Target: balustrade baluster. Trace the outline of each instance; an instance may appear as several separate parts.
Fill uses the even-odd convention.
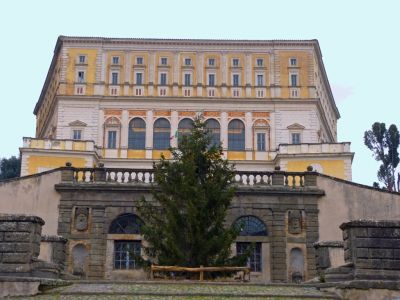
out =
[[[289,183],[288,179],[288,175],[284,175],[285,180],[284,178],[284,183],[287,187]]]
[[[304,182],[303,175],[301,175],[300,178],[300,186],[303,187],[304,186]]]
[[[87,171],[83,170],[82,175],[82,181],[85,182],[86,182],[86,172]]]
[[[138,176],[138,172],[135,172],[135,175],[134,182],[137,183],[139,182]]]
[[[125,181],[125,173],[123,170],[121,173],[121,183],[124,183]]]
[[[92,182],[94,181],[94,170],[90,170],[89,173],[90,173],[89,177],[89,181]]]

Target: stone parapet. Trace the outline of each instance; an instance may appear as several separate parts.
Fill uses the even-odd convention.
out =
[[[315,249],[316,257],[316,268],[319,274],[320,272],[328,268],[337,267],[343,262],[343,241],[321,241],[313,244]],[[339,258],[341,255],[341,259]]]
[[[332,268],[325,270],[325,279],[329,282],[348,280],[368,280],[391,281],[400,279],[400,221],[393,221],[359,220],[344,223],[339,227],[343,230],[344,248],[344,259],[346,264],[337,268]]]
[[[41,229],[45,222],[40,218],[35,216],[15,215],[0,215],[0,275],[15,274],[23,275],[24,274],[29,275],[32,270],[31,259],[38,257],[40,251]]]
[[[56,278],[59,274],[59,268],[54,263],[41,261],[38,257],[40,253],[41,233],[44,222],[41,218],[36,216],[16,215],[0,215],[0,276],[38,277],[43,277]],[[58,251],[58,257],[61,256],[62,251]]]

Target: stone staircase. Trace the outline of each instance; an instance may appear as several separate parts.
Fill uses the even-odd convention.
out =
[[[10,299],[25,299],[46,300],[55,299],[72,300],[83,299],[88,300],[123,299],[131,299],[140,300],[149,299],[153,300],[164,299],[175,299],[179,300],[188,299],[198,300],[225,299],[250,299],[254,300],[259,299],[341,299],[337,295],[319,290],[314,286],[307,285],[272,284],[264,285],[249,284],[243,283],[188,282],[176,281],[178,282],[163,282],[159,281],[149,282],[130,282],[88,281],[84,282],[80,281],[68,286],[55,288],[45,291],[41,294],[30,298],[24,297],[25,298],[14,297]]]

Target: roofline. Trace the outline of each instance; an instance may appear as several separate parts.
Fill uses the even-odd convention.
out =
[[[335,111],[337,118],[340,118],[340,114],[336,105],[330,85],[322,59],[322,53],[317,39],[305,40],[246,40],[224,39],[173,39],[151,38],[120,38],[98,37],[88,37],[66,36],[60,36],[58,38],[54,50],[54,54],[40,95],[33,112],[36,116],[42,103],[53,72],[63,43],[68,42],[76,43],[83,42],[88,42],[104,44],[106,43],[121,44],[146,44],[193,45],[232,45],[267,46],[290,45],[312,45],[317,55],[324,82],[327,87],[329,99]]]
[[[327,87],[329,99],[330,102],[335,111],[336,115],[338,119],[341,117],[338,109],[335,102],[334,98],[329,81],[324,64],[323,62],[321,49],[319,45],[319,43],[317,39],[315,39],[314,47],[317,54],[317,56],[320,67],[324,81],[324,82]]]
[[[58,38],[53,52],[54,52],[52,60],[46,76],[45,82],[43,86],[38,100],[35,106],[35,107],[33,112],[36,116],[38,112],[42,102],[43,102],[44,97],[52,76],[57,60],[63,41],[62,36],[59,36]]]

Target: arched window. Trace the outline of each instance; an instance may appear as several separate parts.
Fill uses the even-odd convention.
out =
[[[146,125],[143,119],[139,118],[135,118],[130,121],[129,125],[128,144],[128,148],[131,149],[135,149],[140,150],[145,149],[146,127]]]
[[[119,216],[111,222],[108,233],[111,234],[140,234],[140,229],[143,223],[142,221],[137,215],[128,213],[129,214],[123,214]]]
[[[214,119],[209,119],[205,122],[205,126],[209,133],[211,138],[210,143],[212,145],[220,146],[220,125],[218,121]]]
[[[237,219],[234,224],[235,228],[239,229],[240,231],[239,235],[242,236],[267,236],[267,229],[264,223],[258,218],[254,216],[242,216]]]
[[[140,268],[137,262],[137,257],[141,255],[141,240],[133,240],[125,239],[121,240],[114,240],[114,269],[136,269]],[[141,219],[135,214],[127,213],[128,214],[123,214],[114,219],[110,225],[108,233],[111,234],[140,234],[141,230],[141,227],[143,223]]]
[[[245,127],[243,122],[239,120],[235,119],[230,122],[228,126],[228,150],[235,151],[244,151],[245,149]]]
[[[105,142],[105,148],[112,149],[114,149],[119,148],[119,144],[120,130],[121,126],[120,121],[117,117],[110,117],[105,121],[104,125],[104,129],[105,135],[104,134]]]
[[[239,236],[267,236],[267,229],[264,223],[258,218],[254,216],[243,216],[238,218],[235,222],[233,226],[240,230]],[[247,242],[236,242],[236,250],[238,255],[242,254],[246,254],[251,247],[254,247],[251,252],[247,264],[250,268],[252,272],[262,272],[262,243],[260,242],[253,243]]]
[[[181,120],[178,125],[178,141],[179,141],[185,136],[186,136],[190,135],[191,131],[193,128],[193,120],[189,119],[190,118],[186,118],[182,120]]]
[[[161,150],[168,149],[170,146],[170,124],[168,120],[164,118],[161,118],[156,120],[154,124],[153,143],[153,148],[157,150]]]

